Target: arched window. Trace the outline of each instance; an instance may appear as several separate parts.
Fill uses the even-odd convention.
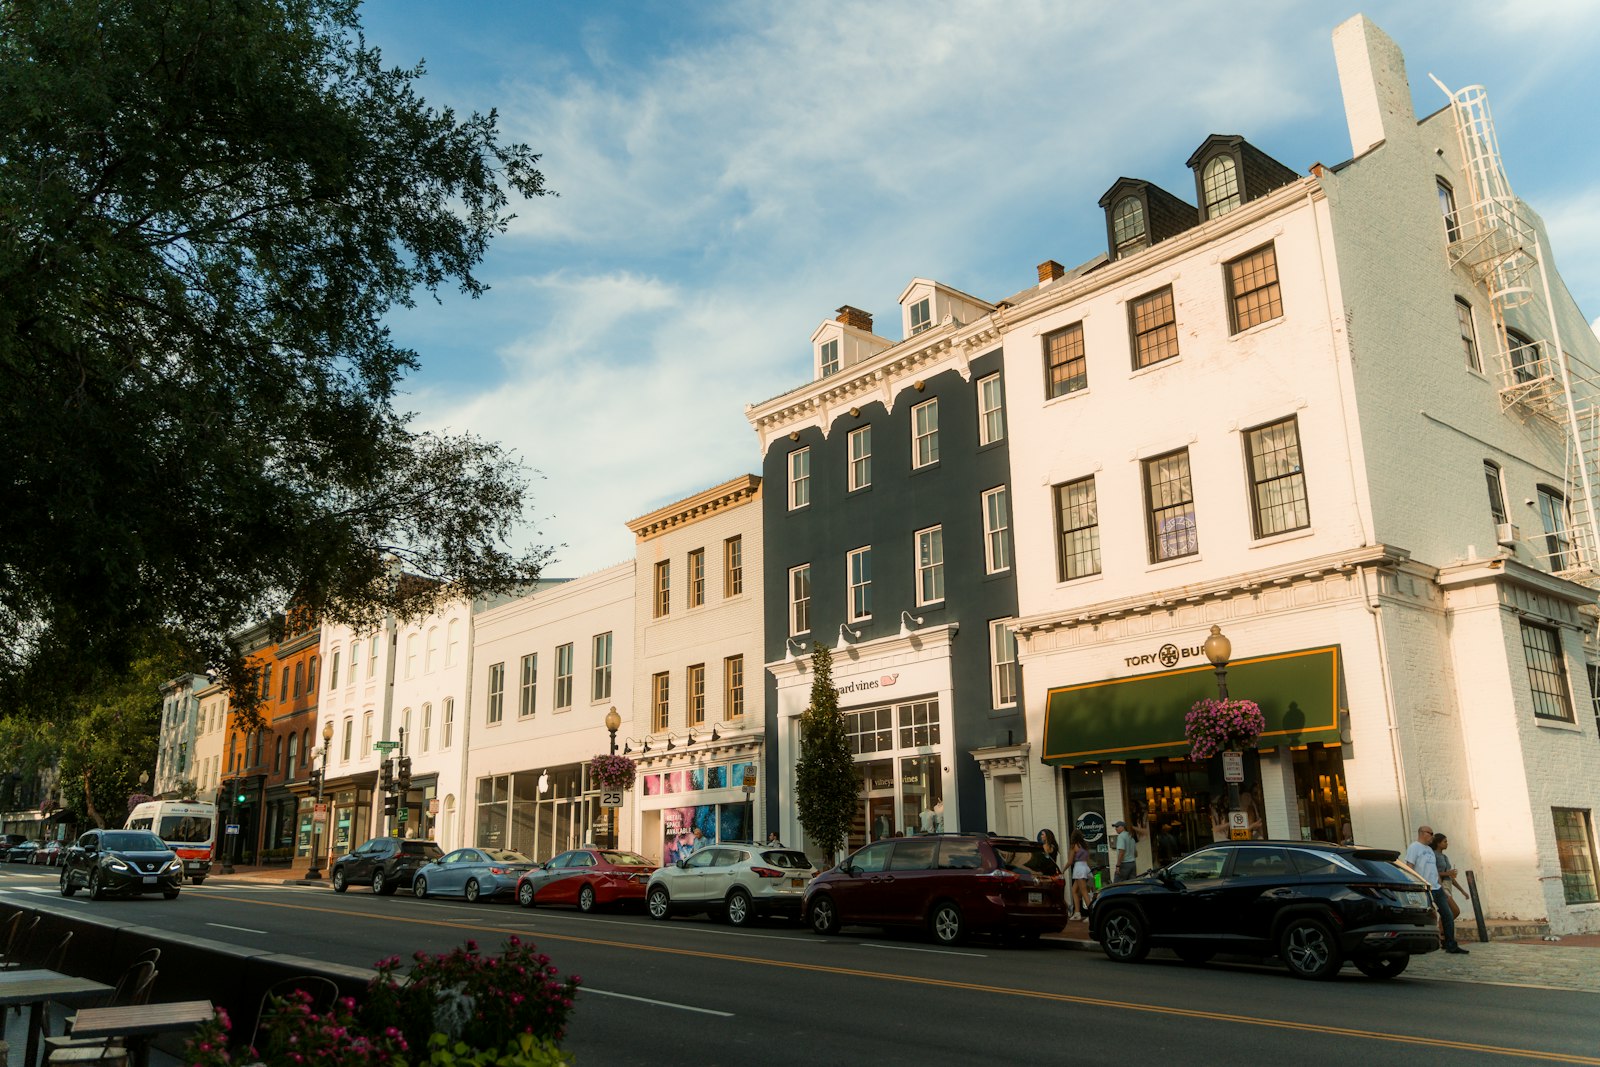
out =
[[[1148,242],[1143,206],[1139,198],[1131,195],[1123,198],[1117,203],[1113,211],[1113,238],[1116,252],[1120,256],[1145,247]]]
[[[296,760],[298,751],[299,735],[291,733],[288,737],[287,756],[288,754],[287,766],[287,770],[290,777],[293,777],[296,771]]]
[[[459,637],[460,619],[451,619],[447,625],[447,631],[445,657],[445,667],[453,666],[458,661],[459,653]]]
[[[1214,219],[1240,206],[1241,200],[1237,177],[1237,167],[1231,156],[1219,155],[1206,164],[1202,175],[1205,215],[1206,219]]]
[[[275,773],[281,773],[283,764],[284,746],[284,738],[280,735],[275,738],[273,772]]]
[[[425,753],[429,750],[433,711],[431,703],[426,703],[422,706],[421,735],[420,751]]]
[[[304,766],[309,762],[312,751],[312,747],[311,732],[309,726],[302,731],[301,752],[301,765]]]
[[[304,691],[305,669],[305,664],[302,662],[295,665],[293,692],[294,698],[299,698]]]
[[[424,663],[424,673],[432,673],[438,665],[437,657],[438,645],[438,626],[432,626],[427,630]]]

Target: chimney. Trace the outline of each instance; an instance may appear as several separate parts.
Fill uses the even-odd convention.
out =
[[[1395,140],[1404,134],[1414,135],[1416,120],[1403,55],[1396,43],[1364,15],[1357,15],[1336,27],[1333,37],[1336,62],[1350,136],[1353,156],[1360,156],[1380,142]]]
[[[852,306],[846,305],[839,308],[836,321],[871,334],[873,325],[872,316],[868,313]]]
[[[1061,264],[1053,260],[1047,260],[1037,266],[1039,284],[1041,284],[1061,278],[1064,274],[1064,269]]]

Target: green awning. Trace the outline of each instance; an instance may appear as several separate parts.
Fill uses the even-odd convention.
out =
[[[1043,761],[1055,765],[1188,756],[1189,746],[1184,734],[1185,715],[1197,700],[1217,696],[1215,669],[1207,665],[1053,688],[1047,692]],[[1340,670],[1338,645],[1236,660],[1226,670],[1230,698],[1254,700],[1261,708],[1267,725],[1258,745],[1263,749],[1340,740],[1338,722]]]

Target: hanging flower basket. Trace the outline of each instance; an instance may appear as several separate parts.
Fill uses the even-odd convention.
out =
[[[592,785],[605,790],[626,790],[633,785],[636,775],[636,763],[628,757],[619,755],[601,755],[593,758],[589,766],[589,777]]]
[[[1185,725],[1186,738],[1191,744],[1190,759],[1204,761],[1224,751],[1254,748],[1265,727],[1264,715],[1255,701],[1204,699],[1196,702],[1186,716]]]

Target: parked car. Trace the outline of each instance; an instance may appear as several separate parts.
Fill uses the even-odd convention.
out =
[[[63,848],[60,842],[52,840],[42,844],[33,854],[30,862],[37,865],[49,865],[53,866],[58,865]]]
[[[35,852],[39,847],[39,842],[31,840],[25,840],[7,849],[5,856],[6,861],[10,863],[31,863]]]
[[[412,885],[413,894],[419,899],[434,895],[463,895],[468,902],[492,899],[499,895],[514,896],[520,875],[534,868],[535,864],[531,859],[519,852],[495,849],[461,848],[417,869]]]
[[[70,897],[80,888],[85,888],[91,900],[97,900],[108,894],[140,895],[149,892],[160,892],[168,900],[178,898],[183,878],[183,862],[159,837],[147,831],[121,830],[92,830],[85,833],[67,850],[62,862],[60,889],[61,895]]]
[[[1330,979],[1347,960],[1371,978],[1392,978],[1406,969],[1410,956],[1439,949],[1439,939],[1427,884],[1408,868],[1396,863],[1396,851],[1309,842],[1240,841],[1215,843],[1138,878],[1104,888],[1090,913],[1090,935],[1113,961],[1137,962],[1152,948],[1171,949],[1187,962],[1201,965],[1217,953],[1280,957],[1293,975],[1309,979]]]
[[[586,913],[602,906],[636,903],[644,901],[646,882],[657,865],[635,853],[609,849],[583,848],[564,852],[520,876],[517,886],[517,902],[523,907],[553,904],[573,904]]]
[[[653,918],[665,920],[676,914],[703,912],[736,926],[745,926],[757,917],[776,914],[799,918],[806,887],[817,872],[807,856],[798,850],[723,843],[698,850],[669,867],[661,868],[651,875],[646,890],[647,909]]]
[[[991,933],[1027,941],[1061,930],[1066,924],[1065,878],[1035,840],[970,834],[935,834],[872,842],[811,881],[804,895],[803,916],[816,933],[833,934],[846,925],[925,926],[936,941],[945,945],[959,944],[969,933]]]
[[[7,833],[5,834],[0,834],[0,857],[7,853],[10,849],[19,845],[28,839],[25,834],[15,833]]]
[[[334,891],[343,893],[352,885],[370,885],[375,894],[391,895],[399,888],[411,888],[416,871],[444,854],[435,841],[386,836],[370,839],[353,851],[334,860],[330,868],[329,876]]]

